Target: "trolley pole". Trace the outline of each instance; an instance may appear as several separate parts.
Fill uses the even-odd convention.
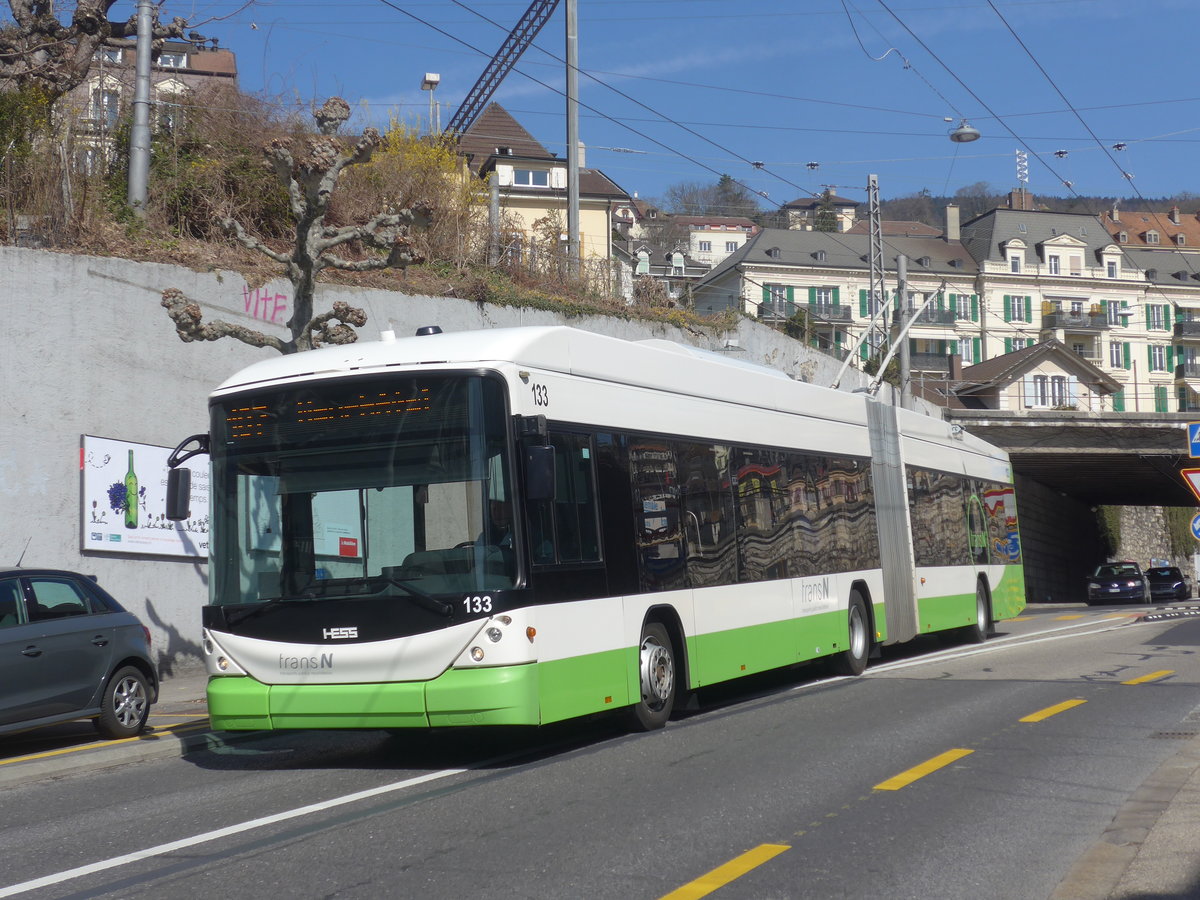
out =
[[[898,328],[894,333],[901,336],[894,339],[899,342],[898,358],[900,383],[899,388],[900,407],[910,406],[909,400],[911,396],[911,363],[909,342],[907,336],[908,323],[912,313],[907,290],[907,257],[901,253],[897,258],[897,308],[896,313]]]

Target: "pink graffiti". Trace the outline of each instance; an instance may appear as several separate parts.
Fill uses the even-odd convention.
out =
[[[244,285],[243,292],[245,312],[255,318],[277,325],[282,319],[286,319],[288,308],[288,299],[286,295],[278,293],[270,293],[260,288],[252,288]]]

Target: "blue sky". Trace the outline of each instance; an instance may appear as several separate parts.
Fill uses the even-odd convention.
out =
[[[587,146],[587,166],[601,169],[627,191],[653,198],[677,181],[711,182],[724,172],[765,196],[764,208],[811,195],[830,185],[851,199],[864,199],[867,175],[876,173],[885,199],[927,190],[938,195],[981,181],[1002,192],[1017,185],[1017,150],[1028,152],[1028,188],[1035,194],[1107,194],[1128,197],[1131,210],[1144,198],[1200,189],[1195,163],[1200,131],[1200,93],[1192,44],[1200,30],[1200,3],[1190,0],[625,0],[580,0],[579,67],[604,83],[581,76],[581,138]],[[241,87],[305,105],[336,93],[357,107],[360,120],[426,122],[430,96],[418,88],[425,71],[441,74],[437,95],[445,124],[529,2],[481,0],[460,6],[449,0],[197,0],[167,0],[167,14],[219,19],[201,28],[238,53]],[[564,74],[565,0],[495,96],[548,149],[565,155]],[[981,131],[980,141],[954,144],[947,135],[963,118]]]

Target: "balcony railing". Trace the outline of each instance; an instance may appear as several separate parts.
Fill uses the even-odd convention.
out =
[[[915,324],[952,325],[962,318],[956,310],[927,308],[915,317]]]
[[[1200,320],[1188,321],[1178,322],[1174,324],[1174,337],[1196,338],[1200,338]]]
[[[949,373],[949,365],[948,356],[944,354],[928,353],[912,353],[910,357],[910,370],[943,373]]]
[[[1175,366],[1175,379],[1200,380],[1200,363],[1180,363]]]
[[[1043,314],[1043,327],[1046,328],[1079,331],[1091,331],[1106,330],[1111,326],[1106,316],[1063,312],[1051,312]]]
[[[852,318],[852,312],[851,307],[843,305],[827,304],[800,305],[801,310],[807,311],[814,319],[826,322],[849,322]]]

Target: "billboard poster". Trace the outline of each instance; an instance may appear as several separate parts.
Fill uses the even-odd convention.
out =
[[[165,518],[166,499],[167,461],[173,448],[150,445],[84,435],[81,442],[80,461],[82,480],[82,550],[119,554],[145,554],[206,558],[208,554],[209,502],[209,472],[207,456],[198,456],[184,463],[192,472],[191,503],[192,517],[183,522],[173,522]]]

